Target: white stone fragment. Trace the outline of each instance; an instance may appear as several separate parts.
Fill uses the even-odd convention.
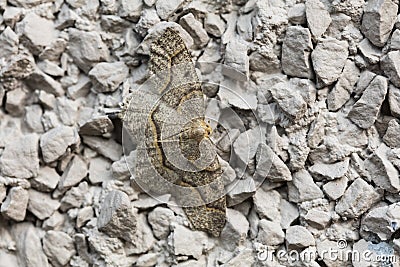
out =
[[[398,8],[398,4],[394,1],[390,0],[371,0],[367,2],[365,7],[364,12],[362,19],[361,30],[366,37],[375,45],[379,47],[384,46],[388,39],[392,29],[396,21]]]
[[[381,67],[385,74],[395,86],[400,87],[400,62],[399,64],[400,56],[400,51],[391,51],[381,59]]]
[[[331,181],[327,183],[323,186],[323,190],[324,192],[330,199],[335,200],[339,199],[344,194],[347,187],[348,179],[345,175],[344,177]]]
[[[24,18],[17,26],[22,36],[22,43],[30,49],[33,54],[37,55],[47,46],[54,42],[58,36],[58,32],[55,28],[54,22],[50,20],[41,17],[37,15],[33,12],[29,12]]]
[[[77,216],[76,221],[76,225],[79,229],[80,228],[83,226],[94,217],[94,212],[92,207],[88,206],[89,207],[85,207],[79,210]]]
[[[129,73],[129,69],[124,62],[114,62],[112,63],[102,62],[97,64],[92,68],[88,74],[92,81],[96,91],[102,93],[107,93],[114,92],[118,87],[127,77]]]
[[[199,259],[203,253],[203,249],[207,246],[208,242],[208,236],[203,232],[197,231],[193,231],[181,225],[177,225],[174,230],[172,238],[173,239],[174,255],[180,255],[191,256],[195,258],[195,259]]]
[[[343,196],[336,205],[335,210],[340,216],[350,218],[354,218],[358,217],[368,210],[368,209],[380,199],[380,195],[375,191],[375,189],[361,178],[358,178],[348,187]]]
[[[109,58],[109,52],[107,46],[103,42],[99,33],[92,31],[94,32],[81,31],[70,27],[69,32],[69,43],[68,50],[76,65],[80,68],[86,73],[97,63],[103,61],[107,61]],[[97,46],[93,46],[94,43]]]
[[[197,47],[202,47],[206,46],[210,39],[206,31],[203,27],[202,23],[196,19],[192,13],[189,13],[181,18],[180,20],[180,24],[193,38],[194,42]]]
[[[366,89],[360,99],[354,104],[352,108],[348,114],[348,118],[357,125],[361,128],[365,129],[369,128],[374,124],[386,95],[388,87],[387,79],[382,76],[377,75],[372,81]]]
[[[228,76],[237,79],[239,76],[235,73],[243,74],[247,77],[249,76],[249,57],[247,54],[248,49],[249,49],[248,45],[238,38],[234,38],[227,43],[225,55],[225,59],[224,63],[231,68],[223,68],[223,73]]]
[[[169,209],[161,207],[157,207],[149,213],[148,218],[149,223],[151,226],[154,234],[156,238],[160,239],[164,239],[169,235],[171,228],[170,230],[171,223],[175,222],[176,220],[175,216],[173,211]]]
[[[375,46],[366,38],[365,37],[358,45],[358,47],[361,53],[367,60],[370,64],[375,64],[379,62],[382,55],[382,53],[381,49]]]
[[[15,116],[19,116],[23,114],[24,108],[26,105],[28,94],[25,89],[19,88],[18,88],[11,91],[6,92],[6,95],[5,110],[9,113]]]
[[[256,170],[255,175],[262,177],[266,177],[270,181],[274,182],[291,181],[292,179],[291,173],[289,169],[286,165],[274,152],[268,145],[262,143],[257,147],[256,158]]]
[[[89,181],[93,184],[97,184],[112,180],[111,162],[108,160],[102,157],[98,157],[91,159],[89,165]]]
[[[383,135],[383,140],[386,144],[392,148],[400,148],[400,140],[399,136],[400,130],[400,126],[399,122],[395,119],[389,120],[388,127],[384,136]]]
[[[350,159],[348,158],[347,158],[343,161],[331,164],[321,163],[317,163],[313,165],[308,169],[309,171],[313,176],[315,178],[331,180],[337,179],[342,177],[347,173],[349,166]]]
[[[6,218],[11,219],[15,221],[22,221],[25,219],[26,211],[28,203],[29,198],[28,191],[19,186],[15,187],[12,187],[9,191],[5,200],[2,204],[1,207],[1,214]]]
[[[353,93],[354,87],[356,83],[359,79],[360,72],[355,63],[351,60],[347,60],[339,79],[335,86],[332,90],[328,95],[327,99],[328,109],[331,111],[336,111],[342,107],[350,98],[351,94]]]
[[[80,139],[78,133],[74,127],[60,126],[50,130],[41,136],[40,141],[40,145],[44,161],[47,163],[52,162],[58,159],[66,153],[68,148],[72,146],[76,146],[80,143]]]
[[[273,190],[266,191],[262,188],[259,188],[256,192],[253,197],[254,207],[258,214],[261,219],[268,219],[277,222],[281,222],[281,216],[280,212],[281,204],[281,196],[277,191]]]
[[[389,205],[379,206],[370,210],[363,218],[361,222],[361,230],[367,232],[376,234],[380,239],[384,241],[390,239],[394,232],[396,232],[400,227],[400,207],[397,203]]]
[[[125,240],[133,242],[136,233],[137,217],[137,210],[133,208],[130,202],[129,198],[124,192],[120,191],[111,191],[106,197],[102,205],[98,219],[97,224],[99,230],[104,232],[108,235],[112,237],[118,237]]]
[[[210,34],[216,37],[221,37],[225,30],[226,24],[221,18],[219,15],[212,13],[207,13],[206,16],[205,20],[204,25],[205,30]]]
[[[324,85],[329,85],[335,82],[339,77],[346,62],[348,55],[348,43],[345,41],[340,41],[331,37],[327,37],[320,41],[312,53],[311,56],[314,69],[318,77]]]
[[[315,240],[312,234],[305,227],[297,225],[289,227],[286,231],[286,237],[285,237],[288,248],[297,249],[315,245]]]
[[[39,141],[37,134],[28,134],[14,140],[5,146],[4,150],[0,158],[0,169],[2,174],[10,177],[25,178],[29,178],[37,176],[39,169],[38,140]]]
[[[388,96],[390,108],[392,115],[398,118],[400,118],[400,89],[390,84],[389,87],[389,91]]]
[[[65,193],[61,200],[61,203],[60,210],[65,211],[72,208],[78,208],[82,206],[87,196],[89,190],[87,182],[86,183],[85,181],[80,183],[77,187],[73,187]]]
[[[156,9],[159,16],[162,20],[166,20],[181,6],[184,1],[182,0],[173,0],[169,1],[157,0],[156,3]]]
[[[55,231],[49,230],[46,234],[43,239],[43,247],[44,251],[52,265],[56,267],[61,267],[66,265],[70,260],[72,256],[76,253],[73,240],[68,234],[60,231]]]
[[[328,11],[322,1],[316,0],[307,0],[305,3],[306,14],[308,26],[310,29],[312,33],[315,38],[316,39],[320,38],[325,32],[328,28],[332,21],[332,20]]]
[[[299,215],[299,211],[297,205],[295,205],[288,201],[284,199],[281,199],[280,203],[281,223],[280,221],[282,229],[286,229],[289,228],[292,223],[298,219]]]
[[[330,221],[331,221],[331,217],[329,213],[321,210],[316,209],[312,209],[310,210],[309,210],[304,218],[309,225],[318,229],[322,229],[326,228]]]
[[[141,12],[143,8],[143,1],[141,0],[122,0],[119,9],[119,16],[126,18],[135,22],[137,22],[140,16]]]
[[[289,201],[297,203],[307,201],[315,199],[322,198],[323,197],[323,193],[319,187],[315,184],[311,175],[304,169],[292,174],[293,179],[288,185]]]
[[[96,151],[100,154],[109,159],[113,161],[117,161],[121,158],[122,152],[122,146],[113,139],[104,139],[99,137],[91,136],[87,136],[83,137],[83,142],[91,148]]]
[[[285,74],[296,77],[311,78],[313,76],[310,58],[312,48],[311,35],[308,29],[300,26],[291,26],[287,29],[285,38],[282,45],[282,69]]]
[[[304,3],[298,3],[294,5],[288,10],[288,18],[291,23],[296,24],[300,24],[298,25],[305,24],[306,22],[306,7]]]
[[[60,190],[64,191],[76,185],[82,181],[87,175],[88,171],[87,164],[80,156],[76,155],[75,155],[68,164],[66,168],[61,177],[58,187]]]
[[[2,47],[1,51],[0,52],[0,58],[8,58],[17,54],[19,41],[17,34],[9,27],[5,27],[7,28],[0,34],[0,47]]]
[[[128,245],[126,249],[128,253],[138,254],[142,254],[148,251],[153,247],[156,240],[154,237],[151,229],[147,222],[147,220],[145,214],[141,213],[140,212],[138,216],[137,214],[137,226],[135,235],[133,236],[132,243]]]
[[[31,189],[28,190],[29,196],[29,200],[27,209],[38,218],[38,219],[43,220],[51,216],[60,206],[60,204],[58,200],[54,199],[52,199],[50,195],[45,193],[44,193]]]
[[[375,151],[371,156],[364,161],[364,167],[367,175],[377,186],[386,190],[392,193],[398,193],[400,190],[400,183],[399,172],[393,165],[388,158],[390,150],[386,145],[382,143]]]
[[[234,251],[237,247],[241,245],[245,242],[249,228],[249,223],[245,216],[240,212],[236,210],[228,208],[226,212],[226,223],[221,233],[221,239],[223,243],[222,246],[229,251]]]
[[[257,237],[258,242],[268,246],[274,246],[282,244],[284,241],[285,235],[280,225],[280,223],[270,221],[263,219],[261,220],[260,220],[258,225],[259,229]]]
[[[300,93],[292,87],[290,83],[284,82],[280,82],[270,88],[269,90],[271,93],[273,98],[279,106],[290,118],[295,119],[302,118],[300,117],[304,116],[307,109],[307,104],[304,100]]]
[[[49,267],[50,265],[46,256],[43,250],[41,243],[40,233],[39,229],[35,228],[31,222],[22,222],[24,223],[13,224],[11,231],[15,241],[16,241],[15,245],[18,258],[18,265],[14,265],[17,266],[43,267]]]

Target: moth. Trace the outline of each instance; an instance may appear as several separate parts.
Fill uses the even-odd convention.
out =
[[[121,117],[125,128],[137,145],[137,151],[134,177],[137,184],[153,195],[171,194],[182,207],[190,222],[193,229],[206,232],[215,237],[219,236],[225,224],[226,218],[226,201],[224,193],[224,185],[221,178],[222,173],[214,145],[210,139],[211,129],[204,116],[204,97],[196,70],[190,54],[182,38],[176,29],[168,27],[150,46],[149,72],[153,75],[145,84],[141,90],[135,90],[125,101]]]

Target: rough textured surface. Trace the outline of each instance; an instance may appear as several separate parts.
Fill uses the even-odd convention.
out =
[[[302,1],[184,0],[59,0],[0,0],[0,266],[15,267],[106,267],[157,266],[161,267],[274,266],[323,266],[332,267],[397,266],[400,255],[399,227],[400,157],[400,26],[397,0],[308,0]],[[186,135],[206,134],[215,146],[222,173],[221,186],[210,191],[226,194],[225,226],[209,219],[199,232],[193,229],[193,221],[171,192],[153,198],[154,192],[141,188],[136,179],[149,176],[147,172],[139,175],[134,169],[143,157],[135,135],[131,140],[118,114],[132,92],[147,92],[146,97],[134,99],[133,110],[146,114],[156,106],[170,116],[165,121],[153,112],[158,123],[152,133],[159,133],[165,127],[175,128],[180,119],[173,111],[158,103],[155,90],[183,83],[183,87],[164,97],[182,107],[180,92],[193,88],[190,83],[196,74],[196,92],[203,90],[207,128],[181,127]],[[158,138],[162,145],[155,146],[155,138],[150,140],[149,155],[174,143]],[[168,28],[177,32],[164,46],[154,45]],[[371,254],[372,261],[345,258],[367,252]],[[169,67],[183,62],[191,67],[173,73]],[[396,262],[376,262],[378,256],[396,256]],[[152,80],[150,76],[162,68],[165,74]],[[183,108],[188,117],[202,112]],[[220,237],[214,237],[215,225],[220,225]],[[155,191],[162,182],[156,181],[149,187]],[[325,251],[339,251],[337,259]],[[165,179],[166,167],[157,169]],[[209,181],[206,174],[198,182]],[[187,172],[176,177],[187,179]],[[187,93],[184,100],[194,99]]]

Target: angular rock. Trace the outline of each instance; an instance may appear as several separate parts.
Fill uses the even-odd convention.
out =
[[[301,24],[305,24],[307,20],[306,19],[306,7],[304,3],[300,3],[293,5],[288,11],[288,18],[291,23],[301,25]]]
[[[65,97],[60,97],[56,99],[56,109],[61,122],[65,125],[69,126],[73,126],[76,122],[77,121],[79,105],[77,101],[74,101]]]
[[[292,223],[298,219],[299,215],[299,211],[297,205],[295,205],[284,199],[281,199],[280,203],[281,223],[280,221],[282,229],[286,229],[289,228]]]
[[[55,28],[53,21],[43,18],[37,15],[33,12],[29,12],[24,18],[17,26],[22,34],[21,40],[24,45],[29,48],[34,55],[38,55],[45,47],[49,45],[57,39],[58,32]]]
[[[28,196],[28,191],[19,186],[15,187],[12,187],[9,191],[5,200],[2,204],[1,207],[1,214],[6,218],[11,219],[15,221],[23,221],[25,217],[26,213],[26,209],[28,204],[29,194]]]
[[[19,261],[18,262],[19,264],[14,266],[46,267],[50,266],[47,258],[44,252],[41,244],[40,231],[34,227],[32,223],[28,222],[22,222],[24,223],[13,224],[12,229],[12,233],[14,237],[16,250]]]
[[[42,72],[39,68],[35,68],[33,72],[29,75],[25,81],[26,81],[27,86],[33,90],[42,90],[50,94],[52,94],[56,96],[60,96],[64,94],[64,90],[59,82],[53,79],[53,78],[46,74]]]
[[[87,164],[80,156],[76,155],[70,160],[68,164],[61,177],[58,187],[60,190],[64,191],[76,185],[82,181],[86,176],[88,172]]]
[[[106,116],[98,116],[100,117],[92,118],[87,121],[80,127],[79,132],[80,134],[84,135],[99,136],[103,135],[107,133],[111,133],[114,129],[114,126],[111,120]]]
[[[385,56],[381,59],[381,67],[385,74],[395,86],[400,87],[400,62],[399,64],[400,56],[400,51],[391,51]]]
[[[377,207],[370,210],[363,218],[361,222],[361,229],[367,232],[376,234],[380,239],[380,240],[385,241],[391,239],[393,233],[399,229],[400,225],[400,206],[397,204],[393,204],[388,206],[386,205]]]
[[[375,46],[366,38],[365,37],[358,45],[358,47],[362,55],[367,59],[368,63],[373,64],[375,64],[379,62],[382,55],[382,50],[379,48]]]
[[[268,145],[262,143],[257,147],[256,158],[256,170],[255,175],[261,177],[261,178],[266,177],[270,181],[274,182],[291,181],[292,179],[291,173],[289,169],[286,165],[275,153]]]
[[[77,187],[73,187],[65,193],[61,200],[61,203],[60,210],[65,211],[71,208],[80,208],[83,204],[87,195],[89,190],[87,182],[86,183],[85,181],[80,183]]]
[[[20,88],[18,88],[7,92],[6,95],[5,110],[10,114],[14,116],[20,116],[23,114],[26,104],[28,97],[28,93],[24,90]]]
[[[149,223],[151,226],[154,234],[156,238],[160,239],[166,239],[169,234],[171,230],[170,229],[171,223],[175,221],[175,216],[173,211],[169,209],[161,207],[157,207],[149,213],[148,218]]]
[[[38,68],[40,69],[45,73],[52,76],[63,76],[65,71],[61,68],[55,63],[48,60],[44,60],[37,63]]]
[[[221,37],[225,30],[226,24],[221,18],[219,15],[212,13],[207,13],[206,16],[204,23],[204,29],[210,34],[216,37]]]
[[[93,208],[89,206],[90,207],[85,207],[79,210],[77,216],[76,221],[76,225],[79,229],[80,228],[83,226],[94,217],[94,213]]]
[[[205,47],[210,39],[201,22],[196,19],[192,13],[189,13],[181,18],[179,23],[193,38],[194,42],[197,47]]]
[[[127,253],[132,254],[130,253],[137,254],[142,254],[146,252],[151,249],[156,241],[152,233],[152,231],[150,227],[147,222],[146,216],[142,213],[139,213],[139,215],[137,215],[137,225],[136,232],[133,237],[132,242],[126,249],[127,249]]]
[[[385,98],[387,91],[387,79],[382,76],[377,75],[372,81],[366,89],[360,99],[354,104],[352,108],[348,114],[348,118],[358,126],[361,128],[366,129],[370,128],[374,123],[377,117],[382,104]]]
[[[304,169],[292,174],[293,180],[288,183],[288,187],[289,201],[297,203],[311,200],[321,198],[323,197],[323,193],[319,187],[315,184],[311,175]]]
[[[273,98],[279,106],[290,118],[295,119],[301,118],[305,113],[307,109],[307,104],[304,100],[300,93],[292,88],[289,83],[285,82],[280,82],[273,86],[269,90]]]
[[[347,172],[349,168],[349,158],[346,159],[346,160],[332,164],[321,163],[317,163],[311,166],[308,170],[313,176],[315,178],[331,180],[337,179],[343,177]]]
[[[146,267],[155,266],[160,255],[156,253],[148,253],[139,257],[136,262],[135,265],[139,267]]]
[[[10,177],[25,178],[29,178],[37,176],[39,169],[38,139],[38,136],[35,134],[29,134],[23,136],[19,138],[14,139],[13,142],[6,145],[2,154],[0,158],[0,168],[2,174]]]
[[[364,167],[368,177],[379,187],[384,189],[392,193],[398,193],[400,190],[400,181],[399,172],[393,165],[388,158],[390,150],[386,145],[382,143],[375,151],[371,156],[364,161]]]
[[[195,259],[199,259],[203,252],[203,247],[207,246],[208,240],[207,235],[203,232],[197,231],[193,231],[181,225],[177,225],[174,230],[172,240],[173,238],[174,255],[182,255],[191,256],[195,258]]]
[[[113,176],[114,178],[118,180],[128,180],[131,176],[130,170],[133,170],[136,156],[136,151],[132,151],[128,156],[124,157],[123,157],[118,161],[113,162],[112,167],[111,165]]]
[[[97,32],[91,32],[81,31],[73,28],[69,28],[69,46],[68,50],[76,65],[80,68],[86,73],[97,63],[103,61],[108,61],[109,57],[109,52],[107,46],[103,42],[99,33]],[[94,43],[97,46],[93,46]]]
[[[162,20],[166,20],[172,15],[173,15],[176,10],[180,8],[180,7],[184,1],[183,0],[179,0],[163,1],[157,0],[155,5],[157,12],[159,16]]]
[[[223,242],[222,246],[229,251],[234,251],[237,247],[245,243],[247,237],[247,233],[249,229],[249,223],[245,216],[237,210],[231,209],[227,209],[226,214],[226,223],[221,233],[221,239]]]
[[[58,159],[66,153],[69,147],[73,147],[79,145],[80,141],[79,135],[74,127],[63,126],[59,126],[52,129],[47,132],[41,136],[40,141],[40,145],[42,153],[43,159],[46,163],[52,162]]]
[[[38,174],[38,175],[30,180],[31,186],[39,191],[45,192],[49,192],[55,189],[60,179],[60,175],[56,172],[54,168],[49,168],[51,167],[44,166],[39,169]]]
[[[383,138],[383,140],[386,144],[392,148],[400,148],[400,140],[399,136],[400,130],[400,125],[396,119],[393,119],[389,121],[387,130]]]
[[[391,38],[390,41],[390,46],[391,50],[399,50],[400,48],[400,30],[398,29],[396,29],[393,33]]]
[[[226,45],[225,59],[224,63],[230,68],[223,68],[222,72],[226,75],[235,79],[238,79],[238,76],[244,74],[247,78],[249,75],[249,58],[247,52],[249,48],[247,44],[237,38],[234,38],[228,42],[227,47]]]
[[[400,89],[390,84],[389,87],[388,99],[389,99],[390,110],[393,116],[400,118]]]
[[[29,129],[36,133],[41,133],[44,131],[41,119],[43,113],[42,109],[39,104],[38,106],[37,104],[25,107],[25,115],[24,119]]]
[[[336,205],[335,210],[340,216],[348,218],[357,218],[365,212],[374,204],[380,200],[380,196],[371,185],[370,185],[361,178],[358,178],[348,187],[343,196]]]
[[[246,249],[241,250],[237,255],[229,260],[224,266],[229,267],[235,267],[248,266],[252,266],[254,265],[256,261],[253,253],[254,253],[253,249],[249,248],[244,248]]]
[[[305,227],[297,225],[289,227],[286,231],[286,237],[285,237],[288,248],[297,249],[315,245],[315,240],[313,236]]]
[[[52,199],[50,195],[45,193],[40,192],[32,189],[30,189],[29,191],[28,189],[29,196],[29,200],[27,209],[38,218],[38,219],[43,220],[51,216],[60,206],[60,204],[58,200]]]
[[[49,230],[46,234],[43,239],[43,247],[44,251],[52,265],[56,267],[61,267],[67,265],[73,255],[76,253],[73,240],[69,235],[63,232],[59,231],[55,231]]]
[[[68,96],[73,99],[78,99],[78,98],[87,96],[89,94],[92,84],[89,78],[85,75],[80,75],[77,83],[69,87],[68,86],[67,92],[68,90]]]
[[[342,107],[350,98],[350,96],[353,92],[355,85],[359,79],[360,72],[355,63],[351,60],[347,60],[342,73],[338,81],[335,86],[332,90],[328,95],[327,99],[328,109],[331,111],[336,111]]]
[[[285,38],[282,45],[282,69],[285,74],[296,77],[311,78],[313,77],[312,70],[310,59],[310,56],[312,48],[311,35],[308,29],[300,26],[291,26],[287,29]]]
[[[40,90],[38,93],[38,99],[40,103],[41,104],[42,104],[45,109],[49,109],[50,110],[54,109],[56,104],[56,100],[55,95],[45,92],[47,91]]]
[[[376,46],[381,47],[385,45],[393,27],[396,21],[398,8],[398,4],[391,0],[372,0],[367,2],[362,19],[361,30],[364,35]]]
[[[137,24],[136,25],[136,31],[142,36],[146,36],[149,29],[158,23],[160,23],[160,19],[154,7],[150,9],[144,9],[141,14],[140,18]]]
[[[318,77],[324,85],[329,85],[335,82],[339,77],[346,62],[348,55],[348,43],[345,41],[340,41],[331,37],[327,37],[318,43],[311,55],[313,66],[316,73]]]
[[[277,191],[273,190],[266,191],[262,188],[259,188],[256,192],[253,197],[254,207],[257,213],[261,219],[266,219],[277,222],[281,222],[281,216],[280,212],[281,204],[281,199],[282,199],[280,195]]]
[[[92,159],[91,158],[89,165],[89,180],[92,184],[96,184],[101,183],[112,180],[111,162],[108,160],[102,157],[97,157]]]
[[[119,13],[118,11],[119,16],[133,21],[137,22],[140,17],[141,12],[143,8],[143,1],[141,0],[122,0],[120,5],[119,8]]]
[[[327,212],[316,209],[312,209],[310,210],[309,210],[304,218],[309,225],[318,229],[325,229],[331,220],[331,217],[329,213]]]
[[[97,223],[99,230],[104,232],[108,235],[112,237],[118,237],[127,241],[133,241],[136,232],[137,218],[137,210],[133,208],[130,202],[129,198],[124,192],[120,191],[112,191],[105,198],[101,208]]]
[[[257,237],[258,242],[268,246],[274,246],[282,244],[284,241],[285,235],[280,225],[280,223],[268,221],[268,220],[263,219],[261,220],[260,220],[258,225],[259,229]]]
[[[105,139],[98,137],[87,136],[83,137],[83,142],[91,148],[96,151],[100,154],[109,159],[113,161],[117,161],[121,158],[122,152],[122,146],[119,144],[113,139]]]
[[[1,51],[0,52],[0,58],[9,58],[16,55],[18,51],[18,47],[19,41],[17,34],[9,27],[6,27],[2,33],[0,35],[0,47],[2,47]]]
[[[324,192],[330,199],[335,200],[336,200],[343,196],[347,187],[348,179],[345,175],[344,177],[331,181],[327,183],[323,186],[323,190]]]
[[[107,93],[114,92],[123,81],[125,81],[129,73],[129,69],[124,62],[114,62],[112,63],[102,62],[97,64],[92,68],[88,74],[92,81],[96,91],[102,93]]]
[[[322,2],[318,0],[307,0],[305,3],[305,7],[308,26],[310,29],[315,39],[317,39],[321,37],[325,32],[328,28],[332,21],[332,20],[328,11]]]

